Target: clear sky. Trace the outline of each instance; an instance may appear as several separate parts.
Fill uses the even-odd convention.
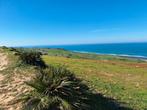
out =
[[[147,0],[0,0],[0,45],[14,46],[33,45],[43,45],[64,44],[72,44],[99,43],[134,42],[147,42]]]

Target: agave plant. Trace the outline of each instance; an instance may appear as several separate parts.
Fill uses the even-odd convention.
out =
[[[27,96],[25,106],[24,105],[25,110],[84,110],[88,109],[88,107],[86,103],[87,99],[86,95],[88,91],[88,87],[81,83],[81,81],[76,78],[71,72],[66,69],[62,67],[60,67],[56,68],[51,66],[41,71],[38,73],[35,79],[29,82],[27,82],[27,86],[28,85],[35,89],[29,94]]]

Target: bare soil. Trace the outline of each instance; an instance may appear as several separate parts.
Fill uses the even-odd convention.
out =
[[[20,74],[17,74],[17,69],[14,69],[12,72],[13,74],[10,79],[12,80],[8,80],[7,74],[2,74],[2,71],[5,71],[6,67],[7,69],[8,63],[9,62],[6,54],[2,53],[0,53],[0,110],[2,109],[3,110],[22,110],[21,107],[22,109],[22,104],[17,102],[19,101],[17,100],[20,100],[20,96],[25,93],[29,91],[28,88],[29,87],[25,84],[25,81],[29,80],[27,79],[29,78],[26,78]]]

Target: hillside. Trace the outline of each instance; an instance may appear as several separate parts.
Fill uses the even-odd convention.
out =
[[[88,103],[90,107],[88,110],[146,110],[147,106],[147,85],[147,62],[138,59],[134,59],[119,57],[103,55],[87,54],[78,53],[74,52],[70,52],[63,49],[16,49],[18,50],[32,51],[41,52],[43,61],[49,66],[52,65],[58,68],[63,65],[69,70],[75,74],[77,78],[81,80],[83,84],[89,88],[90,94],[87,94],[88,99],[86,103]],[[0,106],[0,110],[22,110],[23,103],[22,98],[25,95],[32,92],[33,88],[27,85],[26,82],[31,81],[38,72],[37,66],[23,64],[20,60],[15,49],[11,48],[0,48]],[[28,110],[33,110],[32,108]],[[34,109],[37,110],[39,109]]]
[[[61,65],[63,65],[76,73],[76,75],[88,83],[89,86],[94,89],[99,93],[103,94],[105,97],[109,97],[110,98],[115,99],[120,103],[134,109],[139,110],[143,110],[147,109],[147,63],[141,60],[137,59],[133,59],[121,57],[109,56],[102,55],[88,54],[75,53],[69,57],[64,57],[69,54],[68,51],[67,51],[63,53],[63,50],[49,50],[49,56],[45,55],[43,57],[44,61],[48,64],[52,64],[56,66]],[[51,55],[54,53],[56,56]],[[79,57],[74,57],[77,56]]]
[[[25,80],[26,81],[30,80],[30,75],[32,75],[27,73],[32,73],[33,75],[33,69],[30,67],[31,68],[21,67],[18,66],[19,62],[19,60],[17,56],[15,56],[15,52],[13,52],[8,49],[4,49],[0,48],[0,110],[21,110],[21,103],[19,103],[20,97],[24,94],[28,93],[31,88],[25,84]]]

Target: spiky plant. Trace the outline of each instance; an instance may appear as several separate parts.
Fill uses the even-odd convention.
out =
[[[69,71],[66,69],[62,67],[60,67],[56,68],[51,66],[46,69],[40,71],[40,72],[34,80],[30,82],[27,82],[27,84],[33,88],[35,89],[27,96],[25,106],[24,105],[25,110],[84,110],[88,109],[88,107],[86,103],[87,99],[86,95],[88,91],[88,87],[83,84],[82,84],[80,80],[76,79],[74,75]]]

